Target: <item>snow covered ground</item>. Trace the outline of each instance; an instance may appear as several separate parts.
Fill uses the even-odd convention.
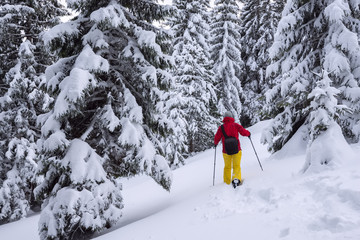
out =
[[[209,240],[230,239],[242,239],[261,240],[266,239],[317,240],[321,239],[332,240],[360,240],[360,158],[350,159],[351,154],[343,156],[340,164],[319,173],[299,173],[305,161],[305,145],[299,132],[282,151],[272,156],[266,151],[266,147],[259,143],[261,131],[269,122],[262,122],[250,128],[254,144],[264,168],[263,173],[260,168],[250,142],[247,138],[240,138],[243,150],[242,165],[242,174],[245,180],[244,185],[235,190],[222,182],[223,162],[220,145],[216,153],[216,173],[215,186],[212,186],[214,155],[214,149],[208,150],[189,159],[187,165],[174,171],[174,178],[171,192],[166,192],[152,180],[144,175],[123,182],[124,209],[121,221],[114,227],[94,237],[99,240],[166,240],[205,239]],[[39,239],[37,231],[38,214],[19,221],[0,226],[0,238],[6,240]],[[352,146],[358,157],[360,154],[360,143]]]

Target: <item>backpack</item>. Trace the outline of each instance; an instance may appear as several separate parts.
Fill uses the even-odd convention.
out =
[[[222,132],[225,138],[224,144],[226,153],[229,155],[233,155],[238,153],[239,152],[238,145],[238,140],[234,137],[229,137],[226,133],[224,129],[224,125],[221,125]]]

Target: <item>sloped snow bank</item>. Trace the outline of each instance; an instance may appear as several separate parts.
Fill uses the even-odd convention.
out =
[[[158,201],[160,205],[164,204],[161,210],[97,238],[103,240],[110,240],[119,238],[140,240],[151,239],[161,240],[174,239],[206,239],[210,240],[227,239],[271,239],[312,240],[325,239],[329,240],[348,239],[356,240],[360,239],[360,167],[360,161],[354,159],[345,161],[336,167],[302,174],[301,170],[305,162],[307,141],[305,128],[300,129],[281,151],[271,156],[266,151],[266,146],[259,145],[261,129],[266,126],[266,122],[257,125],[250,129],[254,143],[264,167],[264,172],[261,172],[251,146],[246,138],[241,139],[243,148],[242,171],[245,180],[244,185],[235,190],[222,182],[222,170],[223,166],[220,148],[217,149],[216,186],[212,187],[212,167],[214,155],[214,151],[209,150],[190,159],[188,165],[174,172],[174,183],[173,190],[168,197]],[[147,189],[142,191],[144,199],[139,201],[147,202],[152,190]],[[351,146],[354,151],[360,154],[360,144]],[[333,140],[337,142],[336,138],[328,138],[323,141]],[[346,144],[339,141],[338,146]]]
[[[306,155],[306,160],[302,171],[305,172],[309,171],[314,172],[320,172],[324,170],[324,168],[335,168],[341,165],[346,164],[351,164],[352,161],[356,159],[355,153],[350,146],[346,141],[342,133],[342,131],[339,125],[335,123],[333,123],[329,126],[328,130],[318,136],[313,142],[309,144]]]

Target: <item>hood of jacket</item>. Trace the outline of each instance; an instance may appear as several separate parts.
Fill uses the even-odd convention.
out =
[[[235,122],[234,118],[230,117],[224,117],[223,122],[224,123],[234,123]]]

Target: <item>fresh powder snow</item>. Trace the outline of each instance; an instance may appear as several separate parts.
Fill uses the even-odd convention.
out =
[[[206,239],[210,240],[229,239],[247,239],[258,240],[267,239],[316,240],[320,239],[335,240],[343,239],[356,240],[360,239],[360,162],[358,158],[360,151],[360,143],[348,146],[342,139],[336,139],[337,131],[322,136],[321,142],[333,145],[337,149],[347,149],[339,155],[335,152],[327,153],[337,158],[336,163],[329,166],[312,166],[312,171],[300,172],[305,165],[307,140],[303,140],[306,129],[300,128],[291,140],[278,152],[272,155],[266,151],[266,146],[259,143],[263,129],[269,125],[269,121],[263,121],[250,128],[254,145],[264,169],[262,173],[249,139],[244,137],[240,138],[243,150],[242,165],[242,174],[245,180],[243,185],[235,190],[229,185],[224,184],[222,180],[223,161],[220,146],[216,151],[216,170],[215,187],[212,183],[215,149],[209,149],[186,160],[186,165],[173,171],[173,184],[170,192],[166,191],[149,177],[143,176],[122,180],[124,201],[123,215],[117,225],[93,237],[99,240],[115,240],[122,239],[133,240]],[[27,218],[0,226],[1,239],[23,240],[39,239],[38,230],[39,214],[30,214]]]

